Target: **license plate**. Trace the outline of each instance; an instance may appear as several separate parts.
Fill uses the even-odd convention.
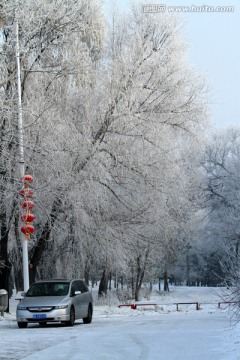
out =
[[[46,314],[35,314],[34,316],[33,314],[33,319],[38,319],[38,320],[42,319],[46,319]]]

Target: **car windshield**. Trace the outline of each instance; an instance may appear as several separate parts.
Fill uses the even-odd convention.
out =
[[[40,283],[34,283],[27,292],[26,295],[27,297],[46,296],[64,296],[68,294],[69,287],[69,283],[63,282],[42,282]]]

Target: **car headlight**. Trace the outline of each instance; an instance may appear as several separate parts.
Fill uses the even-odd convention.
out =
[[[69,306],[67,305],[58,305],[60,306],[55,306],[55,309],[65,309]]]
[[[27,308],[27,307],[22,305],[18,305],[17,309],[20,310],[26,310]]]

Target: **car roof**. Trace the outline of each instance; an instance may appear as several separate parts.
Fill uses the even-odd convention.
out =
[[[69,282],[78,280],[85,281],[81,279],[71,279],[61,278],[57,278],[55,279],[43,279],[36,281],[36,283],[47,282]]]

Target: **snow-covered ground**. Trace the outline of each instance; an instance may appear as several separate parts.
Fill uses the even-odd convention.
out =
[[[158,306],[140,307],[136,310],[125,307],[119,309],[114,301],[110,301],[110,305],[97,305],[94,309],[93,323],[87,326],[78,320],[73,327],[66,327],[56,324],[42,328],[37,324],[30,324],[27,329],[18,329],[16,321],[15,312],[17,301],[10,299],[10,313],[0,318],[0,359],[51,360],[65,359],[80,360],[84,359],[93,360],[136,360],[240,360],[240,324],[234,326],[231,312],[226,304],[219,309],[217,305],[221,299],[221,288],[191,287],[171,287],[170,292],[164,293],[155,291],[149,300],[144,299],[141,303],[156,303]],[[177,312],[175,302],[190,302],[195,301],[201,303],[200,310],[196,310],[196,305],[180,305]]]

